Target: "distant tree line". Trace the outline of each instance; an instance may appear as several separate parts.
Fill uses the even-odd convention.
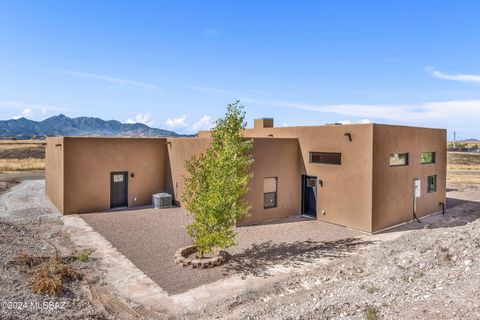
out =
[[[468,143],[459,142],[453,143],[455,142],[449,142],[447,145],[447,147],[448,151],[452,151],[469,152],[480,152],[480,147],[478,144],[474,144]]]

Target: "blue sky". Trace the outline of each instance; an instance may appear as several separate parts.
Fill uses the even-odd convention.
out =
[[[448,128],[450,138],[456,129],[458,138],[480,137],[480,2],[475,1],[140,1],[0,1],[0,120],[22,116],[38,120],[60,113],[70,116],[93,116],[125,122],[143,122],[153,126],[188,133],[208,127],[212,121],[223,114],[227,103],[239,98],[246,107],[248,123],[261,116],[275,117],[276,125],[311,125],[342,121],[356,123],[366,121]]]

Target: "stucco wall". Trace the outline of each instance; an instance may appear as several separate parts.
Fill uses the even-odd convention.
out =
[[[209,139],[189,138],[168,138],[168,157],[169,161],[167,172],[168,170],[166,183],[168,192],[174,196],[175,200],[181,204],[182,198],[184,191],[184,185],[183,178],[186,174],[185,163],[194,156],[197,156],[201,153],[206,150],[210,140]]]
[[[251,216],[243,218],[242,220],[238,221],[238,225],[245,225],[284,217],[299,214],[301,204],[299,194],[301,193],[300,184],[298,163],[299,159],[299,147],[297,139],[280,139],[260,138],[254,140],[252,154],[254,161],[251,169],[254,174],[250,184],[246,199],[251,204]],[[264,209],[264,178],[269,178],[272,177],[277,177],[277,206],[273,208]]]
[[[398,126],[374,125],[374,143],[373,200],[373,232],[404,222],[411,221],[413,217],[413,180],[417,178],[421,179],[421,197],[417,199],[417,216],[419,217],[440,211],[439,202],[445,203],[446,193],[446,130]],[[391,167],[389,163],[390,155],[394,153],[409,153],[409,166]],[[436,152],[436,162],[432,164],[421,164],[420,159],[421,152]],[[437,175],[437,192],[427,193],[427,179],[428,175]]]
[[[292,179],[291,183],[300,184],[302,174],[316,177],[323,182],[323,186],[317,186],[317,219],[365,231],[370,232],[372,227],[372,158],[373,124],[357,124],[356,125],[322,126],[249,129],[245,130],[245,137],[298,138],[300,151],[298,164],[298,176]],[[309,152],[342,152],[342,165],[333,165],[309,163]],[[301,191],[298,187],[298,192],[290,201],[301,201]],[[345,133],[351,133],[352,141],[349,140]]]
[[[60,212],[64,212],[64,170],[63,159],[64,137],[52,137],[46,139],[45,162],[45,191],[47,196]]]
[[[323,183],[317,185],[317,219],[369,232],[377,231],[412,219],[412,185],[414,177],[422,180],[422,196],[417,202],[417,215],[422,216],[438,211],[440,202],[445,202],[446,166],[446,130],[367,124],[351,125],[247,129],[244,136],[255,138],[253,152],[255,162],[252,168],[254,176],[246,197],[252,207],[252,216],[239,221],[239,226],[301,213],[301,175],[315,176]],[[201,132],[202,138],[51,138],[47,140],[46,166],[46,194],[63,213],[89,212],[108,209],[110,205],[110,171],[128,171],[128,206],[151,204],[151,194],[166,191],[173,194],[176,200],[181,202],[184,190],[185,162],[204,151],[209,144],[209,132]],[[263,179],[267,177],[278,177],[277,208],[263,209]],[[338,152],[342,154],[342,165],[333,165],[309,163],[309,152]],[[389,167],[390,153],[409,152],[410,164],[404,167]],[[425,165],[420,164],[420,152],[436,152],[436,163]],[[427,176],[437,174],[437,192],[426,193]],[[346,134],[351,134],[351,142]]]
[[[128,171],[128,206],[137,206],[151,204],[151,194],[166,191],[167,148],[166,139],[160,138],[84,138],[64,137],[64,166],[65,177],[64,194],[65,200],[64,213],[91,212],[110,208],[110,173],[117,171]],[[133,172],[134,177],[130,177]]]
[[[300,188],[300,183],[298,177],[298,157],[299,151],[297,139],[270,139],[255,139],[252,154],[254,161],[251,169],[254,174],[246,198],[252,206],[250,216],[239,221],[237,225],[245,225],[273,219],[299,213],[300,199],[298,195]],[[175,196],[175,200],[181,205],[184,189],[185,163],[193,157],[197,156],[207,148],[210,140],[199,138],[174,138],[168,139],[169,171],[171,177],[167,183],[167,190]],[[277,208],[263,209],[263,181],[264,177],[278,177],[278,201]]]

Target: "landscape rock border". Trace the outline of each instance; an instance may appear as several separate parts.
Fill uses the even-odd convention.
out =
[[[175,259],[175,263],[181,265],[185,267],[191,266],[192,268],[201,269],[212,268],[221,265],[227,261],[228,257],[228,253],[224,251],[220,251],[219,254],[213,257],[200,259],[196,258],[187,258],[191,255],[196,252],[195,246],[187,246],[181,248],[177,250],[174,257]]]

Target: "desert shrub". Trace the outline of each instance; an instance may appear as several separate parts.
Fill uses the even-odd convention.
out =
[[[62,278],[58,275],[51,275],[46,272],[42,272],[37,269],[32,276],[32,282],[31,286],[33,293],[39,294],[58,295],[63,288]]]
[[[75,253],[74,258],[77,260],[84,262],[88,260],[92,254],[97,250],[89,248],[88,248],[86,249],[80,250],[80,251]]]
[[[76,270],[72,265],[61,261],[58,257],[52,257],[35,267],[29,274],[31,286],[33,292],[39,294],[57,295],[63,290],[63,281],[66,279],[72,279],[76,277]]]
[[[19,271],[26,273],[33,292],[39,294],[58,295],[63,289],[65,281],[80,277],[75,268],[70,262],[75,258],[70,256],[61,258],[60,259],[58,250],[55,245],[46,240],[44,240],[54,248],[55,252],[53,256],[36,256],[23,252],[15,256],[10,259],[10,264],[16,265]]]
[[[375,320],[379,319],[379,310],[376,306],[368,305],[365,310],[365,319],[368,320]]]

